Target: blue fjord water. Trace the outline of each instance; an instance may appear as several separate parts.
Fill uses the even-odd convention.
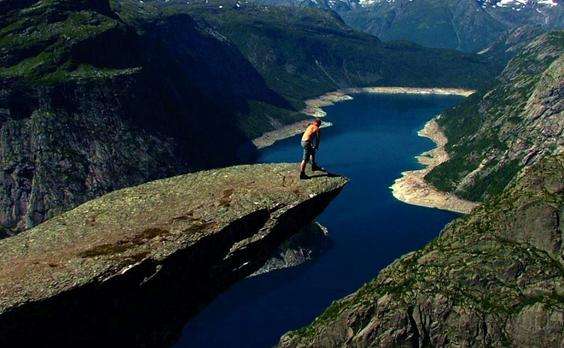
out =
[[[403,254],[421,247],[435,237],[445,224],[457,216],[452,213],[404,204],[394,199],[388,188],[403,170],[419,168],[414,156],[433,147],[432,141],[417,136],[417,132],[430,118],[459,101],[460,97],[446,96],[379,95],[358,94],[354,99],[326,108],[327,120],[335,125],[322,131],[322,140],[318,157],[319,163],[331,171],[350,177],[350,183],[317,220],[329,229],[333,244],[332,248],[312,263],[243,280],[218,297],[186,326],[176,347],[273,347],[283,333],[309,323],[334,300],[349,294],[374,277],[384,267]],[[302,154],[298,136],[279,142],[261,152],[260,162],[297,162]]]

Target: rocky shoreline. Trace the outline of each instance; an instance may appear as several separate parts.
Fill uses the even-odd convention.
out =
[[[336,91],[330,92],[316,98],[307,100],[305,101],[306,107],[302,112],[307,115],[314,117],[326,117],[326,112],[321,108],[333,105],[338,102],[340,102],[353,99],[354,98],[347,93],[354,93],[343,90]]]
[[[310,116],[317,117],[322,117],[326,116],[326,112],[321,109],[324,107],[329,106],[341,101],[352,100],[353,98],[350,94],[368,93],[373,94],[407,94],[430,95],[458,95],[466,97],[474,93],[475,90],[454,88],[427,88],[405,87],[363,87],[361,88],[349,88],[327,93],[317,98],[312,99],[305,101],[306,107],[302,112]]]
[[[350,94],[368,93],[375,94],[408,94],[431,95],[458,95],[467,97],[475,92],[475,90],[451,88],[424,88],[402,87],[365,87],[361,88],[351,88],[343,89],[327,93],[316,98],[310,99],[305,101],[306,106],[301,112],[312,117],[321,118],[327,116],[323,108],[334,104],[340,102],[354,99]],[[293,123],[263,134],[260,137],[253,139],[253,144],[259,149],[270,146],[276,142],[296,135],[303,131],[310,120],[305,118],[305,120]],[[324,122],[321,127],[327,127],[333,125],[329,122]]]
[[[438,147],[423,153],[417,157],[418,162],[425,166],[425,168],[417,170],[403,172],[402,177],[397,179],[391,187],[392,193],[395,198],[405,203],[432,208],[436,208],[466,214],[470,213],[478,204],[473,202],[462,199],[450,193],[439,191],[426,181],[425,177],[432,169],[441,164],[449,160],[449,156],[444,147],[448,141],[446,137],[435,120],[435,118],[427,123],[423,129],[418,132],[418,136],[430,138]]]

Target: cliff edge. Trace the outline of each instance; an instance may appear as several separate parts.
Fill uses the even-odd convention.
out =
[[[295,164],[239,166],[178,176],[120,190],[90,201],[14,237],[0,241],[0,263],[5,266],[0,270],[0,346],[57,346],[94,345],[105,341],[114,344],[160,346],[171,342],[188,318],[230,284],[257,271],[281,243],[315,218],[340,191],[347,182],[346,178],[321,176],[304,181],[297,180]]]

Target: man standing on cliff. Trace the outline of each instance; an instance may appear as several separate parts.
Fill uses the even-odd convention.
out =
[[[320,167],[316,164],[315,155],[320,143],[320,131],[321,121],[318,119],[316,119],[308,126],[302,137],[301,141],[301,145],[303,149],[303,157],[302,161],[300,165],[300,179],[307,179],[308,177],[305,172],[306,167],[307,163],[311,160],[312,166],[312,171],[323,171],[324,169]]]

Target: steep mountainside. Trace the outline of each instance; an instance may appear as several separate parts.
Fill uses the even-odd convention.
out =
[[[544,29],[540,26],[524,25],[508,31],[503,34],[489,46],[478,53],[483,56],[494,64],[498,64],[503,69],[511,59],[515,57],[521,50],[544,32]]]
[[[459,219],[447,226],[441,236],[419,251],[408,254],[381,271],[378,277],[353,294],[333,304],[308,327],[286,334],[281,340],[280,347],[389,347],[466,346],[560,347],[564,336],[564,284],[562,236],[562,213],[564,206],[564,155],[546,158],[521,173],[516,181],[502,195],[490,200],[467,217]]]
[[[487,196],[501,192],[507,184],[523,166],[529,166],[548,154],[561,153],[564,145],[564,37],[563,30],[542,35],[526,46],[507,66],[492,89],[475,94],[456,107],[444,113],[437,121],[448,138],[447,150],[451,159],[433,170],[425,178],[439,189],[453,192],[462,197],[472,200],[482,200]]]
[[[304,118],[299,113],[304,98],[318,95],[342,86],[380,84],[478,86],[496,69],[482,57],[403,44],[384,45],[371,36],[353,31],[331,13],[310,9],[302,11],[243,5],[235,2],[189,4],[182,2],[115,0],[58,0],[12,1],[2,0],[0,6],[0,223],[4,228],[1,234],[15,233],[106,192],[151,180],[201,168],[221,166],[253,156],[255,150],[249,140],[273,128]]]
[[[237,159],[237,149],[242,146],[251,147],[243,127],[249,99],[288,108],[288,103],[267,87],[260,75],[233,46],[218,39],[200,28],[186,15],[173,15],[157,18],[146,17],[134,26],[123,22],[104,0],[67,1],[63,0],[47,0],[38,2],[1,2],[0,21],[0,126],[0,223],[9,229],[18,230],[30,227],[44,219],[108,191],[189,170],[232,163]],[[220,69],[216,62],[226,63]],[[263,124],[271,122],[264,117]]]
[[[546,28],[562,28],[564,24],[563,6],[554,0],[398,0],[391,1],[377,0],[305,0],[259,0],[268,3],[287,4],[310,7],[330,8],[337,11],[350,26],[375,35],[384,40],[408,40],[429,47],[452,48],[470,52],[484,49],[506,31],[522,25],[540,25]]]
[[[346,298],[336,302],[309,326],[287,334],[280,341],[280,347],[329,347],[466,346],[560,347],[564,339],[564,259],[562,219],[564,208],[564,155],[562,151],[563,108],[561,95],[562,85],[562,31],[542,35],[525,47],[508,65],[492,90],[474,95],[438,119],[449,139],[448,151],[453,157],[429,175],[434,182],[452,186],[452,178],[464,177],[465,189],[455,192],[473,198],[484,198],[485,202],[470,214],[447,225],[439,237],[420,250],[407,254],[382,271],[377,278]]]
[[[150,347],[166,346],[180,331],[188,318],[219,293],[236,281],[258,270],[281,243],[313,220],[343,188],[347,180],[341,177],[318,176],[302,182],[296,177],[294,164],[240,166],[200,172],[164,179],[117,191],[88,202],[17,236],[0,241],[0,342],[1,347],[95,347],[99,346]]]
[[[333,12],[305,8],[298,10],[289,7],[261,6],[229,0],[215,1],[200,1],[182,2],[174,8],[184,8],[199,22],[205,23],[233,42],[264,77],[270,87],[291,100],[301,100],[317,96],[339,88],[380,85],[393,86],[422,86],[475,87],[483,85],[496,70],[483,64],[484,58],[475,55],[463,54],[450,50],[432,50],[408,43],[382,43],[375,37],[352,30]],[[168,1],[168,7],[175,1]]]

